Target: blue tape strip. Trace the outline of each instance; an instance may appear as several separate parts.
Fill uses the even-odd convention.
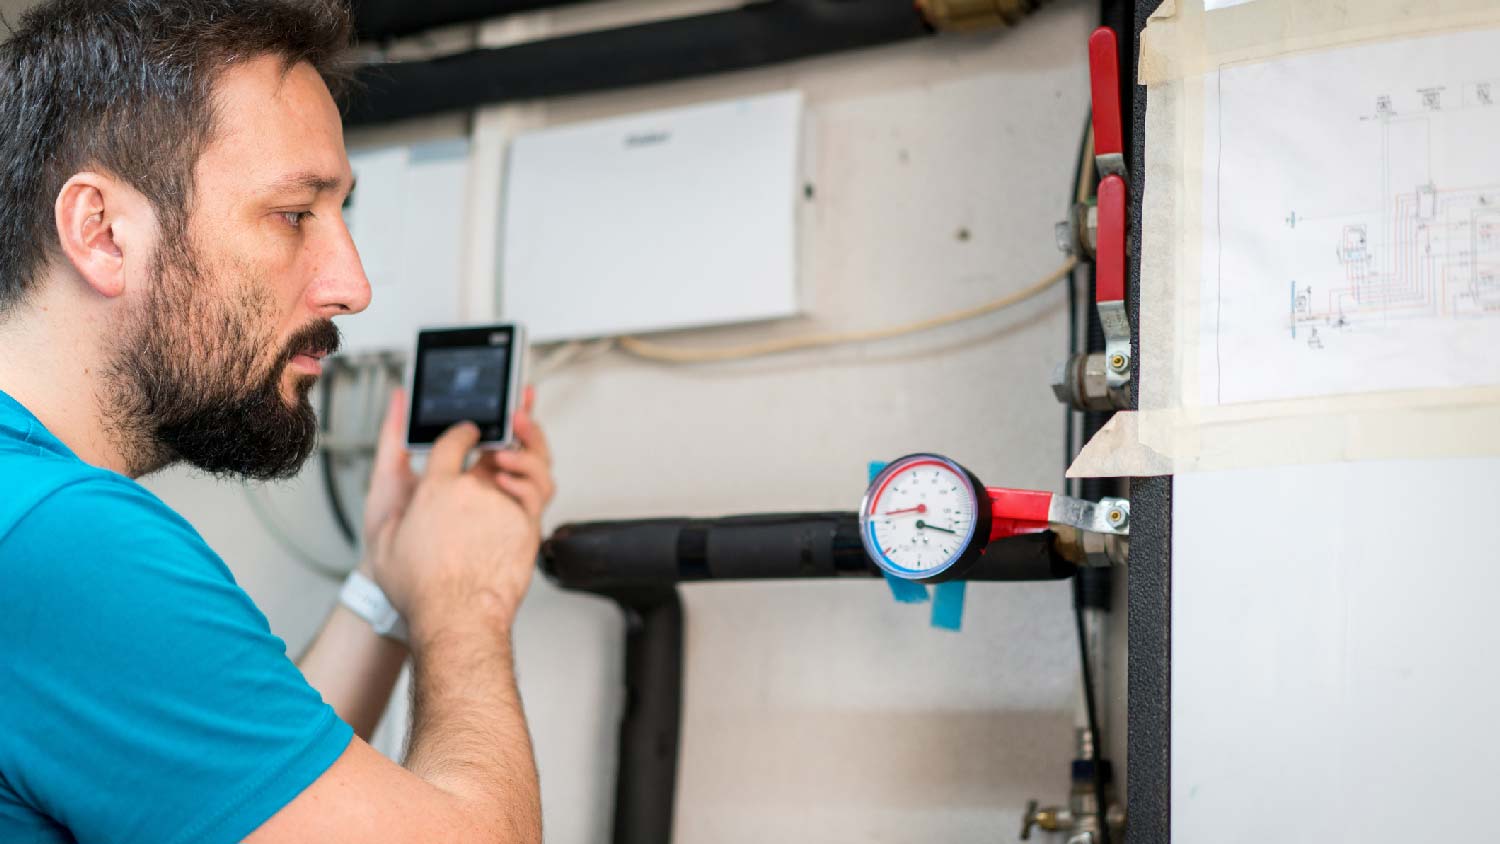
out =
[[[961,630],[966,592],[966,581],[939,582],[934,588],[931,622],[931,626],[956,632]]]
[[[884,576],[895,600],[901,603],[923,603],[929,600],[927,587],[923,584],[899,578],[885,572]]]

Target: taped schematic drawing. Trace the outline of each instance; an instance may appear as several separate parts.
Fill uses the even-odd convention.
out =
[[[1500,78],[1492,59],[1500,47],[1500,30],[1480,30],[1360,45],[1221,68],[1205,78],[1204,211],[1199,364],[1203,403],[1212,405],[1382,391],[1482,386],[1500,383],[1500,371],[1476,363],[1489,357],[1500,335],[1500,175],[1494,168],[1493,138],[1500,137]]]

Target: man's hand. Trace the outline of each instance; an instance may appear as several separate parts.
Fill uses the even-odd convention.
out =
[[[440,627],[476,622],[508,628],[531,579],[540,539],[538,521],[517,499],[497,486],[497,469],[484,458],[466,471],[463,463],[479,441],[479,429],[471,423],[461,423],[446,431],[433,446],[425,472],[404,511],[398,519],[387,519],[379,529],[372,558],[375,576],[397,609],[406,616],[415,648]]]
[[[388,521],[400,520],[420,480],[411,467],[410,454],[405,445],[407,413],[407,395],[399,388],[392,393],[379,434],[374,464],[364,510],[363,536],[367,558],[361,562],[361,569],[370,575],[375,567],[369,556],[378,553],[375,540]],[[523,395],[522,406],[513,417],[513,428],[517,442],[517,448],[483,453],[475,471],[482,473],[488,470],[497,486],[516,499],[533,519],[540,523],[541,514],[554,495],[556,487],[551,471],[551,453],[545,434],[532,415],[536,390],[528,385]]]

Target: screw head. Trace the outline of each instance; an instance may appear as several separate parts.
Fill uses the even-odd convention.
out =
[[[1117,528],[1123,526],[1127,520],[1127,516],[1123,509],[1115,507],[1109,510],[1106,517],[1110,525]]]
[[[1128,356],[1121,353],[1117,353],[1110,356],[1108,363],[1111,369],[1116,372],[1123,372],[1126,368],[1128,364]]]

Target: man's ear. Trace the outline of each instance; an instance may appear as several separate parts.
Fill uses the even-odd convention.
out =
[[[143,197],[111,175],[87,171],[74,174],[59,191],[55,206],[55,220],[61,251],[85,282],[98,294],[110,298],[121,296],[126,290],[126,252],[143,247],[132,235],[142,231]]]

